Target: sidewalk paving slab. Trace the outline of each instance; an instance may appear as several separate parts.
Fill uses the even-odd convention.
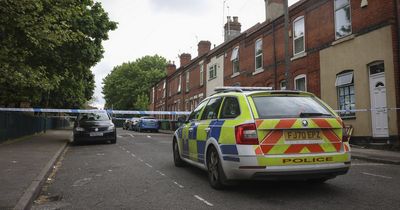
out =
[[[66,146],[71,135],[71,131],[65,130],[50,130],[46,133],[25,137],[21,140],[17,140],[1,144],[0,145],[0,209],[23,209],[28,208],[35,195],[40,190],[41,184],[48,174],[59,155]]]
[[[373,149],[369,149],[354,147],[354,145],[351,149],[352,158],[370,161],[375,162],[383,163],[400,165],[400,152]]]

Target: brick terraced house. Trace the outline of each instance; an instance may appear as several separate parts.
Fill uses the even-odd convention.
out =
[[[238,17],[228,18],[225,28],[225,42],[210,50],[211,42],[201,41],[198,48],[199,54],[192,60],[188,54],[180,55],[181,65],[177,70],[173,63],[167,66],[167,76],[152,88],[150,109],[160,111],[191,111],[205,97],[213,93],[213,89],[218,86],[268,86],[277,89],[294,89],[312,92],[337,110],[348,110],[339,112],[346,124],[354,128],[352,141],[357,142],[378,143],[399,145],[400,111],[394,108],[400,107],[399,43],[399,24],[400,0],[301,0],[289,8],[289,43],[290,61],[289,81],[285,80],[284,32],[283,0],[266,0],[266,21],[257,24],[242,33]]]

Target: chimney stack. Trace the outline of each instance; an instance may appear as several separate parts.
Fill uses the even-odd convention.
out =
[[[171,61],[169,61],[166,68],[167,72],[167,76],[169,76],[173,74],[176,70],[176,67],[174,63],[171,63]]]
[[[180,60],[180,67],[186,66],[186,65],[190,63],[191,59],[191,54],[187,53],[183,53],[179,56]]]
[[[233,21],[232,22],[231,16],[227,16],[227,22],[224,27],[224,32],[225,30],[224,37],[224,41],[226,42],[233,39],[234,38],[239,35],[240,35],[241,31],[241,25],[238,20],[238,17],[236,16],[233,17]]]
[[[271,22],[277,18],[283,15],[284,11],[284,7],[283,9],[284,4],[283,0],[265,0],[265,6],[266,18],[266,22]]]
[[[211,42],[209,41],[203,41],[205,40],[201,41],[198,44],[198,56],[201,56],[209,52],[211,48]]]

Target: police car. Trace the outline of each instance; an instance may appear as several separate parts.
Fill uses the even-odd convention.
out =
[[[216,93],[202,101],[187,119],[179,118],[183,125],[176,130],[173,139],[173,154],[175,166],[181,167],[188,163],[208,171],[209,184],[216,189],[221,189],[232,180],[255,179],[269,180],[286,179],[306,180],[315,183],[322,183],[327,180],[347,173],[350,166],[350,148],[342,119],[325,103],[311,93],[299,91],[275,91],[270,88],[262,87],[258,88],[230,87],[216,88]]]

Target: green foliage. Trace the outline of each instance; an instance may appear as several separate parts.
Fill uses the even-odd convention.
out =
[[[80,107],[92,97],[94,88],[94,76],[89,69],[102,59],[103,52],[102,41],[108,39],[108,31],[116,29],[116,23],[109,20],[108,16],[99,3],[91,0],[17,0],[0,0],[0,76],[0,105],[17,104],[21,102],[28,102],[35,106],[61,107],[65,108]]]
[[[116,66],[109,75],[103,79],[103,92],[106,103],[105,107],[117,109],[131,109],[146,110],[148,105],[149,98],[148,97],[149,89],[157,82],[165,76],[165,67],[167,63],[165,58],[156,55],[154,56],[145,56],[133,62],[124,63],[120,66]]]

